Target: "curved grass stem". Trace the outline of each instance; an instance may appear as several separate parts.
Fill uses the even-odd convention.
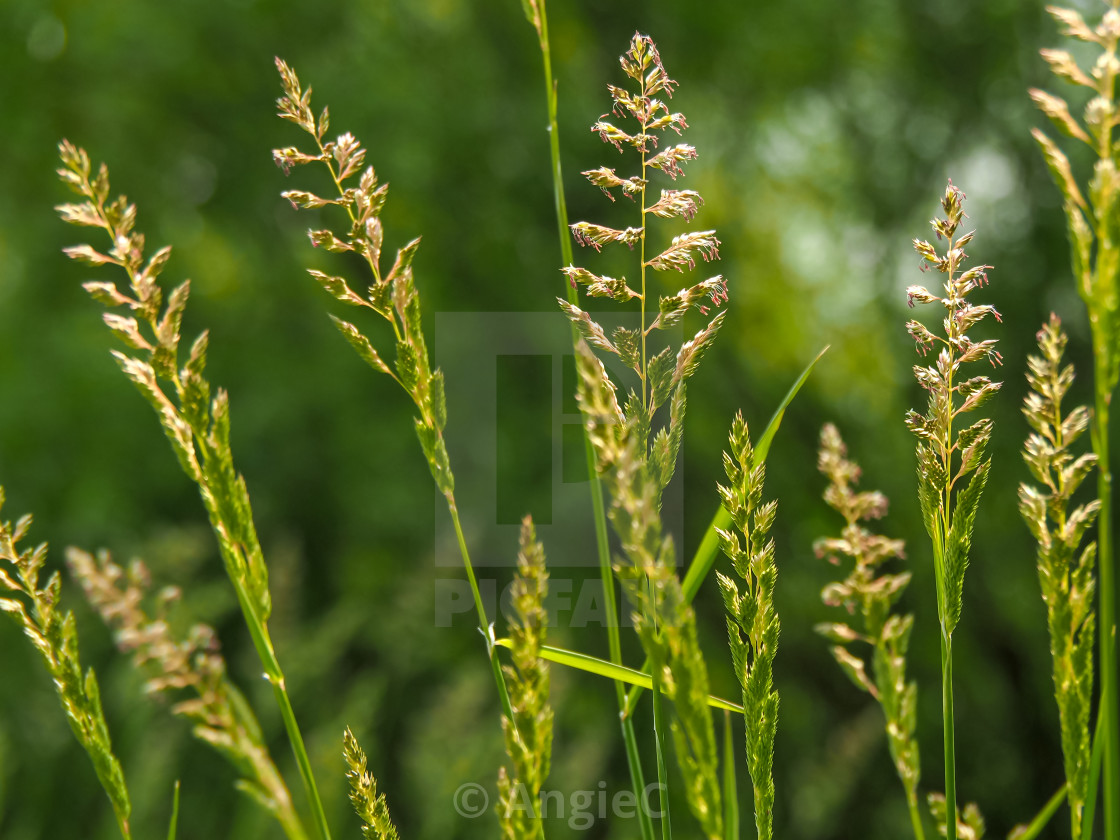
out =
[[[254,608],[241,580],[231,575],[232,582],[256,651],[264,669],[264,676],[272,688],[308,799],[317,833],[322,840],[330,840],[331,836],[324,809],[313,773],[309,756],[287,691],[285,679],[275,652],[266,623],[262,621]],[[290,836],[302,836],[291,834],[291,821],[286,818],[285,830]],[[302,825],[298,829],[302,834]]]
[[[491,625],[488,619],[466,543],[453,493],[445,494],[449,511],[452,518],[464,567],[467,575],[479,620],[479,629],[485,640],[488,656],[505,717],[509,720],[511,727],[516,725],[507,687],[498,658]]]

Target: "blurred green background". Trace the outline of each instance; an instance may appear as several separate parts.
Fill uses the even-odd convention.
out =
[[[217,626],[234,676],[250,694],[298,801],[298,777],[193,487],[181,473],[150,410],[108,357],[113,341],[79,284],[97,272],[65,260],[59,249],[86,239],[51,212],[67,195],[54,176],[56,142],[65,135],[110,164],[114,187],[137,201],[150,244],[176,246],[166,279],[193,278],[184,334],[211,329],[210,378],[232,392],[234,455],[247,480],[273,580],[274,635],[337,837],[358,833],[345,799],[340,731],[354,727],[406,839],[495,837],[495,817],[458,818],[451,795],[463,781],[492,785],[503,755],[494,689],[469,614],[445,629],[433,621],[433,592],[455,569],[436,568],[434,535],[443,522],[400,390],[362,366],[329,325],[330,302],[303,272],[306,265],[337,272],[354,267],[310,249],[304,232],[314,217],[292,212],[280,190],[325,186],[311,171],[285,178],[270,160],[270,148],[303,142],[298,130],[274,117],[274,55],[284,56],[331,109],[333,132],[354,131],[393,190],[384,216],[390,248],[423,234],[416,270],[430,326],[438,313],[551,312],[561,292],[539,50],[517,0],[88,2],[3,0],[0,14],[0,479],[9,496],[5,518],[35,512],[32,541],[49,540],[55,568],[68,544],[146,558],[157,581],[187,590],[178,618]],[[759,431],[793,379],[824,343],[833,347],[787,416],[771,454],[767,493],[778,499],[781,723],[777,742],[777,835],[787,838],[901,837],[909,828],[876,708],[841,676],[811,625],[830,616],[817,597],[833,570],[811,553],[812,539],[839,529],[815,469],[816,433],[834,420],[865,469],[865,486],[882,488],[895,504],[883,530],[909,539],[914,581],[902,604],[917,615],[910,672],[919,680],[924,791],[940,788],[939,671],[931,560],[915,503],[913,441],[901,422],[905,408],[925,404],[912,378],[904,287],[922,280],[910,239],[923,236],[949,176],[968,193],[975,259],[996,266],[983,298],[1004,313],[1004,326],[984,325],[1005,355],[992,479],[982,509],[956,645],[959,796],[981,804],[994,836],[1031,817],[1063,780],[1046,634],[1031,542],[1017,514],[1025,356],[1049,310],[1062,314],[1082,375],[1072,399],[1089,401],[1087,325],[1070,277],[1059,199],[1027,131],[1040,124],[1025,88],[1050,82],[1036,50],[1060,40],[1041,3],[1016,0],[863,0],[554,2],[549,10],[571,219],[626,223],[578,171],[619,161],[587,128],[610,105],[604,85],[622,83],[616,60],[636,28],[656,39],[700,155],[683,183],[707,198],[696,224],[718,229],[731,300],[727,324],[692,385],[681,475],[684,555],[690,557],[715,508],[721,449],[735,409]],[[160,704],[142,698],[139,678],[69,581],[64,595],[79,617],[84,661],[97,669],[114,738],[133,792],[135,837],[164,832],[173,780],[183,779],[181,837],[279,837],[281,832],[231,787],[233,772]],[[114,837],[113,815],[63,717],[41,664],[12,622],[0,622],[0,838]],[[627,782],[610,684],[555,670],[556,758],[550,789],[620,791]],[[709,583],[697,601],[715,692],[734,697],[719,598]],[[636,825],[599,819],[583,833],[558,820],[549,837],[635,838]],[[557,628],[557,642],[605,653],[602,628]],[[522,487],[533,446],[514,439],[502,474]],[[486,526],[491,500],[460,499],[468,535]],[[509,413],[532,412],[533,389],[503,388]],[[739,766],[745,837],[751,835],[745,767]],[[647,709],[639,721],[650,775],[653,757]],[[682,803],[677,805],[679,835],[694,835]],[[587,569],[552,570],[578,587]],[[1066,836],[1064,809],[1047,836]],[[504,587],[509,569],[485,571]]]

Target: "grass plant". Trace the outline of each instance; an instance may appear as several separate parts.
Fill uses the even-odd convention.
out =
[[[969,303],[968,294],[987,283],[987,265],[963,269],[967,255],[964,250],[976,232],[956,234],[964,218],[964,193],[950,181],[941,202],[944,218],[934,218],[930,224],[938,239],[947,240],[944,254],[927,241],[914,239],[914,248],[924,260],[923,269],[933,268],[945,276],[942,297],[917,284],[906,289],[910,305],[936,303],[945,309],[941,336],[914,319],[906,327],[922,353],[940,347],[935,364],[913,367],[917,381],[928,394],[926,414],[909,410],[905,422],[917,439],[918,485],[923,521],[932,543],[941,644],[945,789],[945,821],[948,840],[958,837],[953,679],[952,636],[961,616],[964,579],[979,502],[987,481],[991,460],[984,457],[994,425],[985,417],[964,428],[955,425],[957,418],[982,406],[1001,386],[984,375],[965,378],[961,367],[987,358],[994,365],[1002,361],[993,339],[973,341],[967,331],[990,315],[1001,319],[992,305]]]
[[[523,0],[524,12],[536,35],[541,54],[548,126],[550,165],[561,258],[564,266],[574,266],[574,258],[560,151],[558,115],[558,85],[553,76],[546,0]],[[585,430],[583,437],[585,463],[587,471],[601,585],[604,592],[609,659],[614,666],[622,666],[622,655],[619,608],[608,537],[605,502],[591,439]],[[620,726],[625,746],[632,793],[639,802],[646,786],[632,713],[628,708],[626,687],[622,680],[614,680],[616,698],[620,711]],[[638,819],[642,840],[653,840],[652,820],[645,809],[639,809]],[[574,308],[579,302],[578,286],[565,282],[566,301]],[[576,324],[571,323],[572,346],[578,348],[580,332]]]
[[[717,572],[717,578],[726,609],[729,644],[735,673],[742,689],[745,720],[747,767],[753,786],[755,823],[759,840],[770,840],[773,836],[773,812],[775,797],[773,761],[780,698],[773,682],[773,664],[778,647],[780,624],[774,599],[777,574],[774,543],[769,534],[777,512],[777,502],[762,502],[766,463],[755,458],[747,425],[740,414],[735,417],[729,436],[731,452],[723,455],[728,485],[718,487],[723,506],[731,516],[736,532],[720,529],[718,533],[722,550],[731,561],[735,574],[746,584],[742,592],[734,579]]]
[[[722,310],[675,353],[669,345],[651,355],[648,341],[652,332],[677,326],[694,306],[707,316],[706,299],[716,306],[726,301],[726,282],[718,275],[660,299],[657,317],[646,315],[654,291],[647,283],[647,272],[692,269],[697,254],[707,261],[718,257],[718,239],[712,230],[678,234],[658,255],[648,243],[650,216],[691,221],[703,202],[698,192],[663,188],[657,201],[646,201],[652,172],[659,169],[676,181],[683,163],[697,157],[694,147],[679,143],[654,152],[667,128],[679,134],[688,126],[683,114],[672,112],[659,96],[670,98],[677,83],[668,76],[653,40],[636,33],[620,63],[632,89],[609,86],[615,116],[637,122],[636,127],[619,128],[602,116],[591,129],[618,150],[631,149],[638,155],[638,174],[622,175],[606,165],[581,173],[614,203],[615,191],[637,203],[639,224],[621,229],[584,221],[570,225],[577,243],[599,250],[607,244],[625,244],[638,252],[638,286],[573,265],[562,269],[573,287],[584,286],[589,296],[639,304],[639,328],[616,327],[610,335],[582,309],[562,297],[557,300],[585,341],[578,349],[579,397],[598,468],[611,494],[610,516],[625,556],[614,569],[634,610],[635,626],[653,676],[655,735],[659,785],[667,787],[665,721],[660,694],[671,698],[678,716],[671,729],[691,809],[707,838],[719,838],[724,830],[714,728],[708,708],[707,670],[697,640],[694,614],[683,595],[671,539],[663,534],[660,513],[662,495],[674,472],[683,432],[686,384],[723,322]],[[622,406],[604,363],[593,354],[591,347],[615,357],[638,378]],[[653,433],[655,414],[668,402],[669,422]],[[668,836],[667,797],[662,793],[662,836]]]
[[[1092,540],[1081,547],[1085,535],[1101,511],[1098,498],[1070,509],[1072,498],[1098,461],[1094,453],[1075,454],[1070,448],[1089,426],[1089,410],[1081,405],[1063,416],[1061,403],[1075,380],[1073,366],[1061,364],[1067,339],[1055,314],[1038,333],[1039,355],[1029,357],[1027,378],[1032,390],[1026,397],[1023,412],[1033,430],[1024,446],[1024,458],[1037,485],[1022,483],[1019,488],[1019,509],[1038,544],[1038,571],[1043,600],[1046,604],[1053,665],[1053,680],[1058,708],[1071,826],[1071,837],[1078,840],[1091,825],[1082,825],[1088,791],[1091,759],[1090,728],[1096,612],[1094,607],[1095,581],[1093,575],[1096,545]]]
[[[504,714],[507,720],[515,720],[496,649],[493,629],[484,606],[462,527],[454,491],[454,479],[443,434],[447,419],[443,373],[432,369],[421,323],[422,312],[411,264],[421,240],[416,237],[399,250],[389,273],[382,274],[381,257],[384,234],[380,214],[388,195],[388,184],[381,184],[372,165],[363,168],[366,152],[350,132],[328,141],[329,110],[324,108],[317,119],[310,108],[311,88],[303,89],[297,75],[282,59],[276,59],[285,95],[278,100],[279,115],[310,134],[316,150],[308,154],[292,146],[273,150],[273,160],[287,173],[295,166],[321,162],[327,170],[337,195],[327,199],[306,191],[290,190],[283,193],[295,208],[311,209],[337,205],[345,211],[350,224],[341,237],[328,229],[309,230],[311,243],[332,253],[353,253],[363,258],[373,279],[364,297],[353,291],[344,278],[309,269],[310,275],[331,295],[346,304],[370,310],[391,325],[395,342],[395,361],[392,369],[357,326],[332,315],[332,320],[360,358],[376,371],[386,374],[405,390],[416,406],[419,415],[413,425],[438,490],[444,495],[454,527]],[[359,176],[356,188],[343,186],[353,176]]]
[[[257,535],[245,480],[234,468],[230,443],[230,410],[228,393],[220,388],[211,400],[211,385],[204,376],[209,333],[203,332],[195,339],[184,365],[179,367],[180,323],[189,297],[189,280],[177,286],[165,297],[158,280],[172,252],[165,246],[145,260],[145,237],[135,229],[137,210],[123,195],[110,201],[109,173],[103,163],[94,176],[87,153],[64,140],[59,147],[62,164],[58,176],[85,201],[60,205],[56,209],[67,223],[104,230],[112,247],[105,253],[85,244],[65,248],[66,255],[93,266],[114,265],[125,272],[129,284],[124,292],[114,282],[90,281],[83,286],[94,299],[112,309],[124,306],[132,315],[105,312],[102,319],[116,337],[139,356],[112,350],[119,366],[154,409],[183,470],[198,487],[232,585],[255,648],[277,701],[312,811],[312,822],[321,840],[329,840],[330,833],[312,769],[267,625],[271,607],[267,568]]]
[[[60,607],[61,575],[55,570],[43,584],[40,577],[47,559],[47,544],[21,550],[18,545],[26,536],[32,524],[32,516],[24,515],[15,523],[0,521],[0,558],[7,566],[0,566],[0,610],[12,616],[43,659],[71,729],[93,764],[97,777],[110,800],[121,836],[130,840],[131,803],[122,767],[113,750],[109,731],[101,704],[98,682],[92,669],[83,672],[80,664],[76,621],[72,612],[62,612]],[[4,501],[4,492],[0,487],[0,509]]]
[[[1078,10],[1055,6],[1046,7],[1068,38],[1084,43],[1093,56],[1091,71],[1086,72],[1069,50],[1046,49],[1041,52],[1054,75],[1090,93],[1079,122],[1065,99],[1038,89],[1030,90],[1031,98],[1061,133],[1088,146],[1095,160],[1085,196],[1068,158],[1051,138],[1038,129],[1031,129],[1063,198],[1076,287],[1086,307],[1092,336],[1094,401],[1091,423],[1092,446],[1097,459],[1097,495],[1100,507],[1097,525],[1099,652],[1100,685],[1098,723],[1103,769],[1104,837],[1108,840],[1120,840],[1120,688],[1118,682],[1116,595],[1117,583],[1112,534],[1113,529],[1110,454],[1110,405],[1120,374],[1120,295],[1117,278],[1120,267],[1118,204],[1120,191],[1120,152],[1115,141],[1117,78],[1120,74],[1120,2],[1108,0],[1107,8],[1095,26],[1089,24]],[[1097,785],[1092,783],[1086,793],[1086,811],[1093,812]]]
[[[661,509],[684,441],[687,386],[729,316],[724,276],[693,278],[676,293],[660,288],[659,278],[720,257],[717,231],[691,229],[705,200],[677,183],[698,150],[677,138],[689,127],[684,115],[668,107],[676,87],[652,38],[635,32],[619,62],[624,83],[608,86],[612,108],[591,127],[624,161],[580,173],[612,202],[611,224],[568,220],[560,151],[558,100],[545,0],[521,0],[543,62],[551,169],[565,295],[556,299],[571,327],[598,559],[606,606],[607,659],[550,645],[546,554],[529,517],[523,519],[507,631],[500,639],[484,602],[462,524],[444,432],[448,423],[444,375],[429,358],[413,261],[421,240],[404,243],[387,269],[382,213],[389,191],[353,134],[330,135],[330,113],[311,108],[311,91],[280,58],[279,116],[305,132],[311,143],[272,151],[284,173],[311,163],[328,186],[323,195],[300,188],[282,193],[295,208],[335,214],[326,226],[308,231],[312,245],[365,267],[361,283],[313,267],[308,273],[332,298],[389,324],[379,336],[332,314],[332,321],[361,360],[402,387],[415,408],[413,429],[451,518],[502,713],[500,731],[509,761],[499,772],[493,822],[506,840],[544,840],[551,828],[541,802],[553,763],[552,666],[613,682],[630,784],[639,803],[647,796],[646,774],[657,773],[659,821],[644,807],[619,833],[738,840],[740,829],[734,727],[740,714],[758,840],[784,836],[773,765],[779,714],[776,500],[764,501],[770,446],[786,411],[822,354],[809,364],[755,441],[741,411],[731,423],[718,511],[683,579]],[[107,167],[94,170],[85,151],[63,140],[59,176],[80,198],[55,208],[66,222],[103,231],[107,246],[69,246],[66,255],[94,267],[117,266],[126,282],[91,280],[83,288],[108,309],[102,320],[127,349],[112,356],[154,409],[183,471],[197,486],[249,635],[274,695],[306,794],[309,817],[301,816],[269,751],[255,711],[229,676],[214,630],[199,624],[184,633],[173,614],[176,588],[153,589],[146,567],[72,549],[67,554],[71,574],[147,680],[146,693],[173,697],[172,711],[235,767],[240,788],[261,806],[290,840],[332,835],[269,628],[272,592],[245,481],[234,466],[230,443],[230,398],[206,379],[207,332],[181,353],[181,324],[191,288],[188,281],[166,291],[160,281],[171,248],[148,255],[133,203],[111,194]],[[1096,158],[1087,200],[1057,144],[1034,132],[1064,197],[1079,290],[1088,308],[1094,349],[1094,407],[1062,411],[1074,374],[1061,361],[1067,339],[1056,316],[1038,334],[1040,355],[1029,358],[1025,459],[1036,483],[1019,487],[1020,510],[1038,545],[1038,571],[1047,616],[1066,782],[1015,840],[1038,837],[1064,798],[1069,801],[1072,840],[1092,837],[1098,766],[1102,766],[1105,839],[1120,840],[1113,561],[1111,551],[1108,413],[1120,366],[1117,344],[1120,185],[1113,134],[1120,25],[1120,0],[1111,0],[1099,26],[1091,28],[1076,11],[1051,9],[1068,35],[1100,49],[1093,71],[1084,72],[1068,51],[1043,52],[1056,75],[1093,91],[1081,125],[1062,99],[1034,90],[1033,99],[1064,133],[1089,145]],[[967,266],[964,193],[950,181],[931,227],[945,248],[914,239],[924,267],[942,274],[942,288],[908,287],[909,304],[937,304],[939,330],[912,319],[906,326],[922,354],[936,348],[935,360],[913,370],[927,397],[926,412],[908,411],[905,424],[917,438],[918,499],[933,558],[941,663],[945,793],[926,798],[935,829],[950,840],[981,840],[986,828],[977,805],[958,806],[953,647],[979,503],[990,474],[991,419],[964,421],[1002,387],[970,369],[974,361],[1002,362],[994,340],[969,336],[996,308],[969,300],[987,281],[988,265]],[[822,593],[826,606],[845,609],[850,617],[818,626],[840,668],[883,710],[888,748],[904,792],[914,840],[926,840],[919,799],[917,685],[906,676],[914,616],[895,611],[911,574],[885,569],[904,554],[904,541],[876,535],[864,524],[886,514],[886,496],[858,489],[860,471],[833,425],[822,429],[817,466],[829,481],[824,499],[845,521],[839,535],[816,541],[816,554],[845,569]],[[121,836],[131,840],[131,807],[123,769],[113,752],[96,678],[79,664],[75,616],[62,610],[60,573],[43,578],[47,548],[20,549],[31,519],[0,524],[0,609],[12,615],[45,662],[66,715],[110,800]],[[398,840],[398,831],[362,747],[348,727],[341,741],[349,798],[367,839]],[[720,549],[732,574],[716,573],[730,649],[704,650],[694,600]],[[613,278],[576,262],[571,240],[588,249],[627,245],[633,268]],[[624,664],[616,586],[622,591],[645,662],[638,669]],[[715,661],[728,663],[741,689],[742,706],[711,696],[709,669]],[[584,298],[607,298],[634,319],[607,331],[591,314]],[[1097,739],[1090,739],[1097,625],[1100,639]],[[1099,498],[1075,505],[1073,495],[1096,467]],[[634,715],[648,690],[653,730],[640,733]],[[1094,452],[1077,455],[1070,447],[1089,428]],[[717,742],[712,707],[724,710],[723,741]],[[692,338],[674,344],[672,332],[687,324]],[[169,836],[178,832],[178,787]],[[1081,545],[1095,523],[1098,539]]]
[[[882,518],[887,513],[888,499],[879,491],[856,491],[861,474],[859,465],[847,457],[847,449],[836,426],[827,423],[821,430],[817,469],[830,480],[824,495],[825,501],[844,518],[845,524],[839,536],[818,539],[813,545],[816,555],[839,567],[848,558],[853,564],[843,581],[831,583],[822,591],[822,600],[831,607],[843,607],[854,620],[855,626],[840,621],[817,625],[817,631],[834,644],[829,651],[856,686],[871,695],[883,709],[890,753],[904,790],[915,840],[925,840],[919,807],[920,755],[915,733],[917,724],[917,682],[906,680],[906,659],[914,616],[892,614],[892,609],[911,580],[910,573],[881,573],[882,566],[891,560],[904,558],[905,541],[872,534],[861,522]],[[872,652],[870,660],[852,647],[869,645]]]

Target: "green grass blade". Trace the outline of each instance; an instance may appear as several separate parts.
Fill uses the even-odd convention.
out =
[[[724,820],[725,834],[725,840],[739,840],[739,815],[731,718],[730,713],[725,711],[724,715],[723,774],[723,785],[725,816]]]
[[[1040,834],[1066,797],[1068,786],[1067,782],[1063,784],[1028,825],[1016,827],[1008,836],[1008,840],[1032,840]]]
[[[716,528],[729,528],[731,523],[730,514],[721,506],[713,518],[695,554],[682,583],[682,587],[687,604],[691,603],[712,567],[719,550],[719,544]],[[808,365],[793,384],[779,405],[759,439],[754,450],[756,463],[764,462],[772,442],[784,417],[785,412],[805,383],[815,366],[830,348],[827,344]],[[623,714],[627,716],[632,715],[642,691],[642,686],[629,691]],[[649,669],[648,660],[642,667],[643,672]]]
[[[689,603],[693,600],[701,584],[709,573],[719,549],[716,528],[727,528],[730,524],[730,516],[721,506],[708,528],[695,555],[682,584],[685,597]],[[791,387],[776,410],[755,446],[755,464],[765,461],[770,447],[784,417],[785,412],[805,383],[815,366],[830,348],[827,344],[808,365]]]
[[[168,833],[168,840],[176,840],[177,834],[177,824],[179,811],[180,793],[180,781],[176,779],[173,790],[173,795],[172,810]]]
[[[582,653],[548,645],[541,645],[540,656],[546,660],[610,679],[646,689],[651,689],[653,684],[651,675],[625,666],[617,665],[608,661]],[[709,706],[743,715],[743,707],[727,700],[710,695],[708,699]],[[507,638],[495,639],[494,645],[508,649],[511,649],[511,641]]]

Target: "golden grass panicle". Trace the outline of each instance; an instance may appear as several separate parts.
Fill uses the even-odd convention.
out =
[[[956,235],[964,216],[964,193],[950,182],[941,203],[946,216],[930,221],[936,236],[947,241],[944,254],[927,241],[914,239],[914,247],[923,259],[922,270],[933,268],[945,276],[941,296],[917,284],[906,289],[910,305],[936,303],[943,309],[942,334],[936,334],[914,319],[905,325],[923,354],[935,347],[940,348],[934,364],[913,367],[916,379],[928,395],[926,414],[911,410],[906,413],[906,425],[917,438],[919,493],[924,523],[933,543],[937,577],[939,617],[946,634],[951,635],[960,617],[964,574],[967,567],[977,507],[989,474],[990,460],[983,457],[992,432],[992,421],[985,417],[962,429],[956,428],[958,418],[979,408],[1002,387],[985,376],[963,377],[965,365],[986,358],[994,365],[1003,362],[994,339],[974,341],[967,332],[989,315],[1002,320],[992,305],[970,303],[967,295],[988,283],[987,264],[963,269],[967,255],[964,249],[974,237],[974,231]],[[965,488],[957,485],[971,475]]]
[[[328,199],[306,191],[290,190],[282,193],[297,210],[335,206],[345,211],[347,224],[336,232],[326,228],[308,231],[312,244],[333,253],[355,253],[364,260],[373,278],[364,295],[354,291],[344,278],[309,268],[309,273],[330,295],[349,305],[373,311],[391,325],[395,342],[395,361],[391,367],[366,335],[350,322],[331,316],[332,320],[363,361],[397,381],[415,403],[419,414],[414,426],[437,487],[449,499],[455,487],[443,434],[447,419],[443,373],[432,369],[422,330],[420,298],[413,279],[412,262],[421,242],[416,237],[399,250],[389,272],[383,273],[381,261],[384,233],[380,215],[388,195],[388,183],[380,183],[373,166],[365,166],[366,151],[351,133],[328,140],[329,112],[325,106],[316,120],[310,106],[311,88],[303,89],[294,70],[280,58],[276,59],[285,95],[277,100],[280,117],[297,125],[313,138],[314,150],[308,154],[294,147],[273,150],[273,159],[287,174],[293,166],[319,162],[327,169],[336,194]]]
[[[223,559],[244,607],[252,610],[264,622],[271,609],[266,565],[252,523],[251,506],[243,477],[234,471],[229,443],[230,420],[228,394],[220,388],[211,401],[211,386],[204,376],[209,334],[204,330],[192,344],[183,368],[179,367],[180,326],[189,295],[189,281],[185,281],[165,295],[157,280],[170,258],[171,247],[164,247],[145,260],[145,237],[135,229],[137,208],[122,195],[109,202],[109,174],[104,163],[93,178],[87,152],[64,140],[59,147],[63,167],[58,170],[59,178],[86,200],[77,204],[62,204],[55,209],[71,224],[102,228],[113,246],[104,254],[86,243],[63,250],[70,257],[95,266],[110,264],[122,268],[128,278],[128,287],[122,290],[115,282],[91,281],[82,285],[93,298],[110,309],[126,308],[128,316],[110,310],[102,315],[107,326],[134,354],[111,351],[118,364],[155,410],[184,472],[197,483],[221,548]]]
[[[670,417],[667,426],[658,431],[648,452],[655,478],[663,489],[673,475],[680,444],[685,408],[685,384],[721,327],[725,311],[713,315],[699,332],[676,351],[667,346],[650,358],[646,343],[652,332],[678,326],[692,308],[704,315],[727,301],[726,280],[718,275],[659,298],[658,315],[648,318],[653,291],[647,287],[647,270],[683,272],[695,268],[697,256],[705,261],[718,259],[719,241],[714,230],[685,232],[674,236],[662,252],[650,255],[649,218],[693,220],[704,200],[693,190],[662,189],[656,201],[647,195],[654,169],[675,180],[684,173],[680,165],[697,157],[695,148],[686,144],[670,145],[655,153],[664,132],[682,133],[688,126],[683,114],[670,111],[666,102],[677,85],[667,74],[656,46],[651,38],[636,33],[619,63],[630,84],[629,90],[608,84],[615,116],[637,124],[626,131],[609,122],[605,113],[591,129],[620,152],[628,149],[639,158],[637,174],[620,176],[614,168],[604,166],[581,173],[613,202],[616,192],[637,203],[638,225],[619,229],[583,221],[570,225],[577,243],[599,250],[606,244],[621,243],[638,250],[638,281],[636,289],[625,279],[599,275],[583,267],[569,266],[562,269],[571,284],[583,288],[591,297],[606,297],[622,303],[637,299],[641,315],[640,328],[615,327],[610,336],[585,310],[559,297],[557,301],[588,343],[605,353],[614,354],[638,376],[638,389],[630,389],[625,405],[626,416],[634,418],[644,448],[650,433],[652,420],[659,407],[670,401]]]

